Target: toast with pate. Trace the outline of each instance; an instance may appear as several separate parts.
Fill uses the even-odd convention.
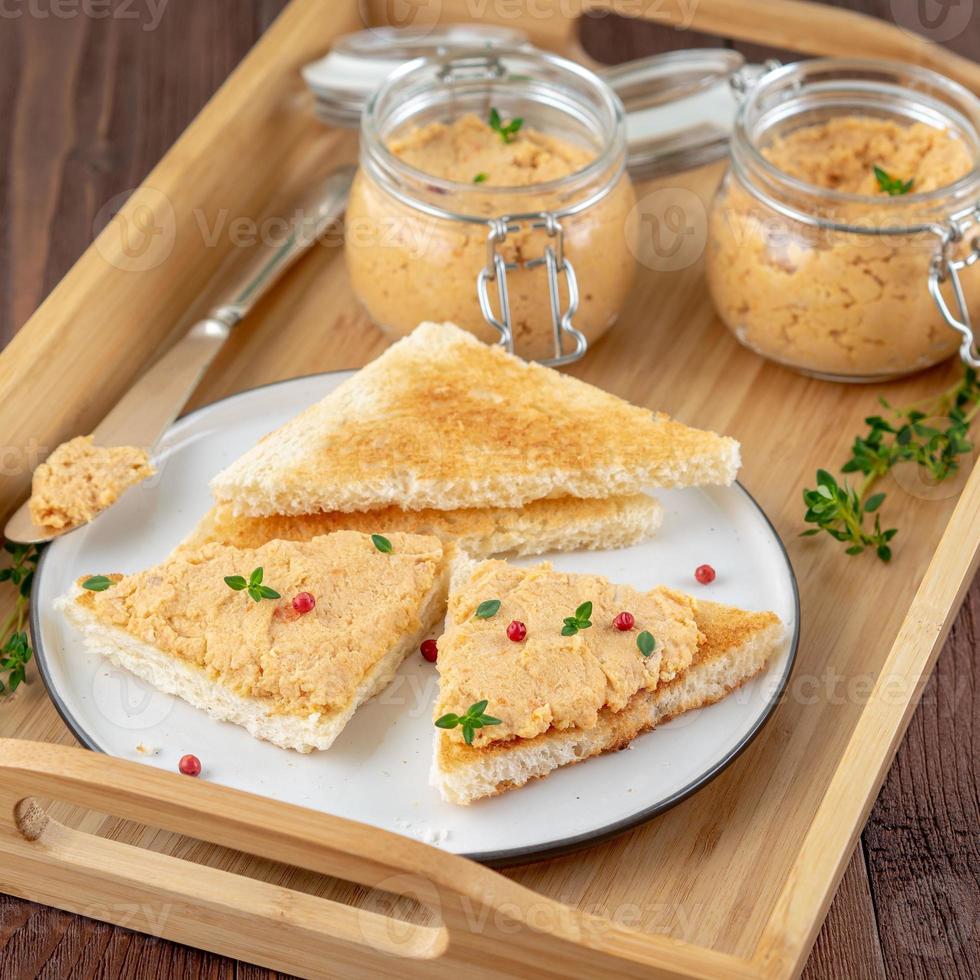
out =
[[[445,800],[462,805],[521,786],[560,767],[629,745],[635,737],[682,713],[718,701],[760,671],[783,640],[784,626],[773,612],[756,613],[693,598],[661,587],[644,593],[594,576],[557,573],[547,563],[524,570],[498,561],[476,563],[458,558],[453,565],[445,634],[438,640],[440,687],[434,718],[438,720],[431,778]],[[453,721],[484,702],[480,716],[491,719],[468,732]],[[588,626],[574,630],[562,625],[589,602]],[[522,622],[527,633],[519,643],[510,639],[506,631],[511,620]],[[488,619],[475,616],[481,602],[500,601],[499,609]],[[635,617],[632,628],[620,630],[613,621],[623,610]]]
[[[394,505],[406,510],[500,507],[518,508],[533,500],[562,496],[599,498],[636,493],[648,488],[732,483],[739,467],[739,445],[735,440],[683,425],[666,415],[640,408],[574,378],[508,354],[498,346],[488,346],[452,324],[425,323],[323,399],[271,434],[214,478],[210,486],[217,501],[243,516],[261,516],[373,510]]]
[[[193,553],[179,554],[146,571],[101,581],[81,580],[73,593],[57,602],[82,633],[86,647],[165,692],[179,697],[217,718],[243,726],[251,735],[300,752],[329,748],[359,706],[389,683],[401,663],[443,617],[446,593],[446,561],[442,542],[436,537],[391,532],[381,551],[370,535],[343,530],[304,542],[274,541],[252,550],[210,544]],[[261,588],[242,588],[258,568]],[[295,607],[292,599],[304,592],[309,596]]]
[[[179,548],[193,551],[210,542],[244,548],[255,548],[275,539],[302,541],[341,529],[378,533],[403,532],[434,535],[455,545],[470,557],[483,558],[503,553],[540,554],[544,552],[627,547],[653,536],[662,524],[663,510],[659,502],[645,493],[598,499],[564,497],[530,502],[522,508],[488,508],[408,511],[393,507],[367,512],[337,512],[290,516],[252,517],[236,516],[228,505],[215,505]]]

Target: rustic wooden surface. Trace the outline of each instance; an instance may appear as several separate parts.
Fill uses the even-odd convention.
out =
[[[0,171],[4,187],[0,271],[0,344],[7,341],[90,241],[104,203],[139,182],[280,9],[281,0],[211,0],[204,4],[173,0],[156,20],[145,1],[113,8],[111,17],[86,16],[84,5],[7,4],[0,16],[0,104],[6,108],[0,128]],[[841,886],[805,974],[809,977],[969,977],[980,955],[980,857],[977,780],[980,715],[975,659],[980,588],[973,586]],[[0,976],[268,976],[265,971],[13,899],[0,897]],[[586,50],[603,61],[615,61],[666,48],[717,43],[714,39],[602,18],[585,26]],[[968,57],[980,56],[980,18],[975,17],[947,43]],[[904,4],[864,0],[846,5],[885,15]]]

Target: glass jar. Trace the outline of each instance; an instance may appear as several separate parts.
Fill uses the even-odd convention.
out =
[[[513,48],[475,51],[415,60],[395,71],[368,103],[363,114],[360,164],[347,213],[346,254],[352,286],[375,323],[392,336],[403,336],[424,320],[452,321],[487,341],[498,341],[525,357],[553,364],[578,359],[591,342],[614,324],[632,282],[635,262],[626,220],[636,200],[625,166],[625,128],[622,104],[610,88],[589,70],[558,57],[533,50]],[[467,181],[435,177],[409,164],[391,149],[392,141],[409,140],[432,122],[450,123],[470,114],[487,121],[492,110],[576,151],[581,161],[572,172],[519,186],[497,186],[475,158]]]
[[[731,165],[714,199],[709,218],[707,269],[709,287],[720,316],[741,343],[770,359],[809,374],[836,380],[871,381],[897,377],[935,364],[959,349],[968,363],[977,363],[969,316],[980,312],[980,281],[960,280],[959,272],[978,257],[973,238],[980,190],[980,103],[969,91],[931,71],[891,62],[843,59],[817,59],[774,69],[751,87],[739,110],[731,142]],[[896,125],[899,143],[918,124],[917,134],[944,133],[962,166],[953,180],[942,181],[943,156],[923,157],[934,172],[915,175],[911,188],[897,186],[895,196],[877,192],[872,166],[859,193],[826,186],[848,162],[825,146],[782,142],[835,120],[837,126],[882,130],[881,121]],[[800,177],[807,165],[820,175],[823,184]],[[796,145],[794,158],[780,157],[777,148]],[[878,145],[868,136],[868,153]]]

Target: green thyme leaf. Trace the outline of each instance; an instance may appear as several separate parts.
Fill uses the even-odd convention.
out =
[[[854,486],[838,481],[827,470],[817,470],[817,487],[803,489],[804,522],[815,526],[802,531],[804,537],[824,533],[845,546],[845,554],[857,556],[871,549],[883,563],[892,559],[891,541],[898,532],[897,528],[882,528],[880,514],[887,494],[872,491],[877,482],[899,464],[912,464],[924,471],[931,483],[939,483],[958,471],[961,458],[973,452],[969,434],[970,426],[980,411],[980,389],[976,371],[968,368],[958,383],[940,394],[904,409],[892,406],[884,399],[878,399],[889,415],[870,415],[864,419],[868,431],[854,438],[850,456],[841,467],[842,474],[861,474],[862,480]]]
[[[648,657],[652,655],[656,647],[656,640],[650,632],[646,631],[642,631],[638,635],[636,639],[637,646],[643,656]]]
[[[564,625],[561,631],[561,635],[566,636],[574,635],[580,631],[591,627],[592,623],[590,618],[593,610],[593,604],[590,600],[580,604],[577,608],[573,616],[567,617],[563,620]]]
[[[912,190],[914,182],[914,178],[904,181],[889,174],[882,168],[876,165],[873,169],[879,188],[890,196],[899,196],[907,194]]]
[[[376,549],[380,552],[389,554],[393,552],[393,548],[390,540],[383,536],[378,534],[372,534],[371,539]]]
[[[31,586],[43,546],[25,545],[4,542],[2,551],[9,556],[10,564],[0,571],[0,582],[10,582],[15,588],[13,610],[0,628],[0,695],[13,694],[26,679],[26,667],[32,658],[33,653],[26,625]],[[96,576],[86,581],[104,580],[105,584],[93,591],[101,591],[113,583],[106,576]]]
[[[444,729],[452,729],[459,726],[466,744],[472,744],[475,731],[484,727],[502,724],[501,720],[486,714],[485,710],[488,705],[488,700],[482,700],[471,705],[462,716],[452,713],[445,714],[435,721],[435,726]]]
[[[523,123],[523,118],[515,118],[505,125],[502,121],[500,114],[496,108],[491,108],[489,112],[488,123],[491,129],[499,134],[503,142],[508,143],[513,142]]]
[[[487,173],[481,172],[474,176],[473,183],[477,184],[485,182],[488,180],[489,176]]]
[[[474,614],[474,618],[481,619],[488,619],[496,615],[502,605],[500,599],[491,599],[485,600],[479,604]]]
[[[254,601],[259,602],[263,599],[277,599],[281,598],[280,593],[264,585],[256,585],[248,587],[248,592],[250,596]]]
[[[245,590],[252,600],[258,603],[264,599],[276,599],[281,598],[281,594],[269,587],[262,584],[264,576],[264,571],[262,567],[256,567],[252,572],[247,580],[242,576],[238,575],[225,577],[224,582],[232,589],[236,591]]]
[[[98,575],[87,578],[82,584],[82,588],[90,591],[99,592],[104,591],[111,587],[112,583],[111,579],[103,575]]]
[[[886,497],[886,493],[878,493],[869,497],[864,504],[864,509],[865,513],[869,513],[878,509],[884,501]]]

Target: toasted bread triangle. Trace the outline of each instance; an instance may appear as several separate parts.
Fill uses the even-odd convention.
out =
[[[396,532],[434,535],[457,546],[466,554],[479,558],[507,552],[535,554],[551,551],[626,547],[653,535],[662,523],[663,507],[647,493],[597,499],[565,497],[533,501],[522,508],[474,508],[455,510],[428,509],[408,511],[393,507],[364,512],[340,512],[262,517],[235,516],[228,505],[217,505],[208,511],[188,538],[180,547],[181,551],[196,550],[205,544],[214,543],[254,549],[273,539],[303,541],[339,530],[386,534]]]
[[[394,505],[408,510],[522,506],[529,501],[558,496],[597,497],[634,493],[646,488],[732,483],[740,461],[737,441],[690,427],[627,402],[559,372],[513,357],[497,346],[487,346],[452,324],[425,323],[318,403],[272,433],[211,481],[217,502],[230,505],[236,514],[255,516],[370,510]]]
[[[81,631],[86,647],[164,692],[178,696],[217,719],[239,724],[254,736],[300,752],[329,748],[360,705],[389,684],[397,668],[442,617],[445,606],[446,566],[443,546],[436,537],[391,532],[389,553],[380,551],[370,537],[347,530],[300,542],[274,541],[253,550],[209,544],[194,552],[174,554],[159,566],[127,576],[112,575],[110,587],[96,592],[78,587],[58,601],[58,606]],[[272,591],[263,598],[246,593],[244,578],[261,571],[258,581]],[[295,609],[291,598],[301,592],[312,594],[316,605],[302,614]],[[351,628],[367,610],[370,614],[370,629]],[[242,576],[242,585],[232,585],[226,577]]]
[[[436,730],[431,782],[448,802],[463,804],[519,787],[558,768],[607,752],[627,747],[634,738],[679,715],[719,701],[760,672],[783,641],[784,624],[772,612],[751,612],[709,601],[693,601],[694,620],[702,637],[688,666],[652,689],[639,688],[621,708],[603,707],[588,726],[551,727],[532,737],[485,741],[479,732],[473,745],[466,745],[455,731]],[[456,562],[450,596],[450,622],[454,595],[459,595],[460,561]],[[451,643],[444,636],[440,642],[440,666],[452,657]],[[487,713],[494,715],[494,690],[483,690],[482,696],[488,700]],[[526,658],[515,659],[515,670],[527,669]],[[462,568],[464,577],[470,577],[475,565]],[[598,631],[603,626],[597,621],[590,629]],[[506,646],[501,648],[501,656],[507,656]],[[437,715],[447,706],[440,704]],[[536,679],[536,692],[542,688]]]

